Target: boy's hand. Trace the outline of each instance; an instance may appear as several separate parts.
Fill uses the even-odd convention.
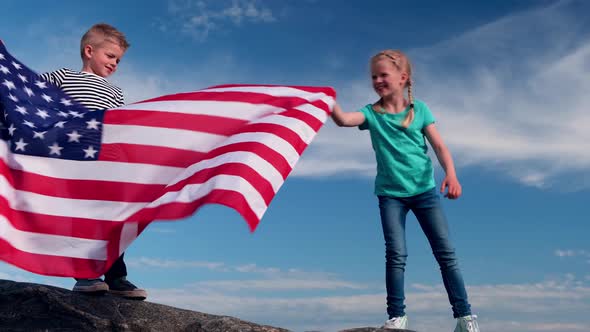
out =
[[[455,199],[459,198],[462,192],[462,189],[460,184],[456,176],[449,176],[447,175],[443,181],[441,186],[440,193],[444,193],[446,188],[448,187],[448,191],[444,196],[450,199]]]

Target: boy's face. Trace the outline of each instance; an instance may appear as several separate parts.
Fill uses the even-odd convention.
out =
[[[84,62],[83,71],[90,72],[105,78],[113,74],[117,70],[118,64],[125,52],[117,43],[106,41],[96,46],[86,45],[84,49]]]

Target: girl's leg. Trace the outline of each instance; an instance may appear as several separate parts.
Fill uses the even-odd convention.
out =
[[[379,205],[386,250],[386,279],[387,301],[387,311],[389,318],[405,316],[405,307],[404,302],[405,298],[404,291],[404,275],[407,256],[407,252],[405,240],[405,222],[408,209],[403,202],[393,197],[379,196]]]
[[[466,316],[471,314],[470,305],[468,302],[467,294],[461,272],[459,268],[455,250],[450,241],[448,225],[442,209],[440,198],[435,188],[425,193],[412,197],[411,208],[418,220],[422,229],[427,237],[440,268],[444,285],[448,295],[449,301],[452,306],[453,314],[455,318]]]

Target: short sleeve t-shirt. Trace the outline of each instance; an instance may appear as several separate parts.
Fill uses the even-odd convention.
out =
[[[435,118],[425,103],[415,99],[414,104],[414,119],[408,128],[404,128],[401,124],[409,111],[409,107],[397,114],[375,112],[371,104],[367,105],[360,110],[365,116],[365,122],[358,127],[362,130],[369,130],[373,148],[375,152],[377,165],[377,175],[375,181],[375,194],[379,196],[408,197],[420,194],[435,187],[432,162],[427,153],[428,149],[423,131],[425,127],[435,122]]]

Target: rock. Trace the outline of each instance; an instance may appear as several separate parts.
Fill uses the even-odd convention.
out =
[[[31,331],[115,331],[119,332],[134,331],[148,332],[155,331],[174,332],[178,331],[195,332],[290,332],[285,329],[255,324],[231,317],[214,315],[176,308],[169,306],[142,301],[129,300],[109,295],[95,296],[76,293],[62,288],[30,283],[22,283],[5,280],[0,280],[0,331],[12,332]]]

